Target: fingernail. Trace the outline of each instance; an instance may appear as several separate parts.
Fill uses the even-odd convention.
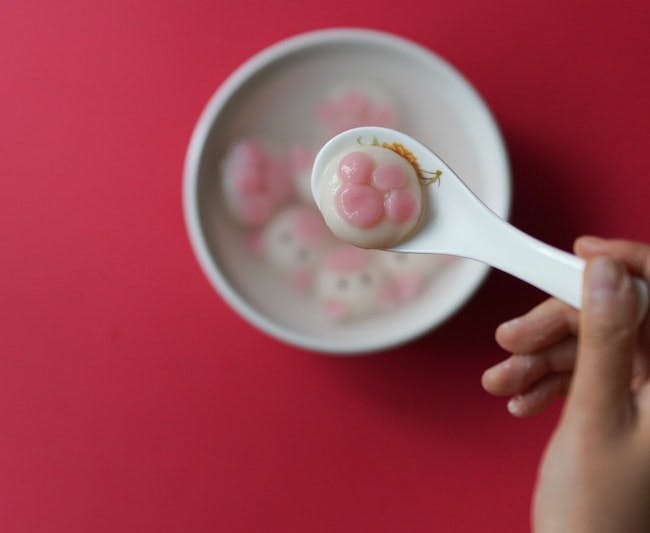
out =
[[[512,319],[502,323],[498,326],[498,329],[507,331],[517,326],[520,321],[519,317]]]
[[[522,402],[522,395],[518,395],[511,398],[507,404],[507,408],[510,414],[517,417],[521,416]]]
[[[599,238],[594,236],[584,236],[579,238],[579,242],[581,247],[585,248],[589,248],[593,250],[602,248],[603,242],[604,244],[604,239]]]
[[[511,364],[510,359],[505,360],[500,362],[490,367],[484,371],[483,376],[489,379],[502,372],[506,370]]]
[[[589,265],[589,282],[587,288],[591,301],[608,300],[617,292],[622,278],[620,269],[612,260],[603,256],[594,258]]]

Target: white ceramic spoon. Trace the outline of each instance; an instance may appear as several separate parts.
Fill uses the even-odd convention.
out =
[[[497,268],[529,283],[579,309],[581,305],[582,291],[582,280],[585,263],[583,259],[550,246],[526,234],[504,221],[479,200],[455,173],[431,150],[406,134],[391,129],[376,127],[362,127],[345,131],[328,141],[318,153],[314,162],[311,179],[312,195],[319,206],[320,184],[326,165],[345,150],[356,144],[359,138],[369,145],[375,137],[379,142],[400,143],[416,156],[420,169],[433,172],[441,171],[439,183],[425,186],[428,202],[428,206],[418,230],[409,238],[390,250],[398,252],[444,254],[459,256],[477,260]],[[640,305],[639,317],[644,318],[648,305],[648,287],[641,279],[635,279]]]

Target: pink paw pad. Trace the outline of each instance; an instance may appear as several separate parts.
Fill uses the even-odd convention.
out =
[[[361,184],[368,185],[371,180],[372,173],[374,166],[374,162],[369,154],[362,152],[352,152],[343,157],[339,165],[338,172],[341,179],[344,183],[355,184]]]
[[[403,170],[399,165],[390,163],[379,166],[373,173],[372,178],[372,182],[375,187],[381,191],[387,192],[393,189],[400,189],[406,186],[408,182],[408,178]]]
[[[343,183],[336,196],[336,207],[339,214],[346,222],[357,228],[368,229],[380,223],[384,217],[396,224],[406,223],[418,216],[420,209],[419,199],[410,191],[406,190],[409,180],[407,173],[399,164],[387,163],[376,166],[371,156],[364,152],[351,152],[342,159],[338,168],[338,175]]]
[[[381,193],[372,187],[365,185],[346,185],[340,192],[337,197],[337,209],[339,213],[347,222],[356,227],[365,229],[375,226],[380,222],[384,215],[383,197]]]
[[[405,190],[396,189],[390,191],[387,195],[384,203],[388,219],[397,224],[404,223],[415,218],[420,208],[417,198],[409,191]]]

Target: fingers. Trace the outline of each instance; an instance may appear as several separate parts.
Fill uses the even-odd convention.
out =
[[[650,283],[650,245],[624,240],[608,240],[590,236],[585,236],[576,240],[574,247],[576,253],[586,259],[592,258],[601,255],[606,255],[622,263],[633,274],[641,277]],[[639,300],[639,321],[644,322],[644,314],[647,319],[648,286],[643,287],[641,280],[636,280]],[[650,342],[650,320],[645,320],[647,327],[645,331],[646,337],[646,342]]]
[[[499,396],[513,396],[507,406],[513,416],[522,417],[534,416],[543,410],[556,398],[566,393],[571,377],[571,372],[574,366],[577,343],[575,337],[578,327],[578,313],[566,304],[552,298],[539,305],[524,315],[501,325],[497,328],[496,335],[497,342],[505,349],[516,354],[487,370],[482,377],[482,385],[489,393]]]
[[[631,279],[622,265],[605,256],[599,256],[587,261],[584,278],[583,307],[580,316],[580,330],[575,375],[568,405],[595,420],[613,413],[618,417],[622,408],[630,408],[630,382],[637,338],[636,319],[636,298]]]
[[[583,309],[580,317],[574,309],[554,299],[548,300],[524,315],[501,325],[496,332],[496,340],[506,350],[516,354],[486,371],[482,378],[483,387],[492,394],[500,396],[514,395],[508,407],[515,416],[531,416],[541,411],[556,397],[564,393],[569,385],[575,360],[576,344],[574,338],[580,328],[580,369],[571,393],[570,404],[579,405],[582,412],[597,414],[630,406],[630,388],[637,390],[647,384],[648,362],[642,355],[632,358],[640,336],[647,335],[650,342],[650,328],[644,326],[640,335],[636,328],[636,295],[632,289],[632,280],[625,270],[650,280],[650,246],[623,240],[606,240],[593,237],[582,237],[576,241],[574,248],[577,254],[588,260],[585,278]],[[604,255],[612,258],[620,264],[607,274],[612,262],[604,258],[594,259]]]
[[[513,353],[534,353],[556,343],[570,335],[577,335],[578,313],[566,304],[552,298],[547,300],[522,316],[501,324],[496,331],[496,339],[500,346]]]
[[[589,259],[601,255],[606,255],[625,265],[633,274],[640,276],[650,281],[650,246],[640,243],[624,240],[608,240],[590,236],[584,236],[576,240],[574,247],[576,254],[586,259]]]
[[[567,393],[571,379],[571,373],[549,374],[531,389],[523,394],[514,396],[508,403],[508,411],[514,416],[521,418],[525,418],[534,416],[540,413],[556,399],[563,396]]]
[[[496,396],[509,396],[522,394],[529,390],[536,383],[550,374],[569,372],[573,370],[575,361],[577,341],[572,336],[542,351],[531,354],[516,354],[486,370],[482,377],[482,385],[486,391]]]

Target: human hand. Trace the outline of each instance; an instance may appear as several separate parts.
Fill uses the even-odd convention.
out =
[[[512,355],[486,371],[482,378],[482,384],[489,393],[498,396],[511,396],[507,409],[516,417],[529,417],[540,413],[557,398],[567,393],[576,358],[578,323],[578,311],[552,297],[522,316],[502,324],[496,331],[496,341]],[[630,272],[650,281],[650,247],[642,244],[626,241],[600,239],[592,237],[582,237],[576,241],[574,248],[576,254],[588,260],[599,255],[608,255],[626,266]],[[650,356],[650,321],[646,320],[642,333],[644,339],[634,360],[633,376],[631,385],[634,389],[644,381],[648,371]]]
[[[650,531],[650,382],[644,369],[650,352],[649,319],[637,328],[637,300],[628,269],[650,281],[650,248],[629,242],[580,239],[575,250],[588,259],[584,283],[583,308],[579,316],[552,299],[509,327],[501,327],[496,336],[502,345],[515,345],[524,352],[530,351],[527,364],[515,363],[510,369],[485,372],[484,383],[487,389],[523,391],[523,398],[515,402],[523,411],[510,407],[517,414],[531,414],[539,410],[570,384],[570,392],[559,423],[550,441],[541,464],[533,504],[533,525],[536,532],[619,532],[629,533]],[[620,261],[598,256],[604,253],[605,246],[608,255]],[[526,379],[534,392],[526,393]],[[537,399],[525,398],[530,394],[537,394]],[[570,372],[575,362],[573,378]],[[572,336],[578,331],[578,339]]]

